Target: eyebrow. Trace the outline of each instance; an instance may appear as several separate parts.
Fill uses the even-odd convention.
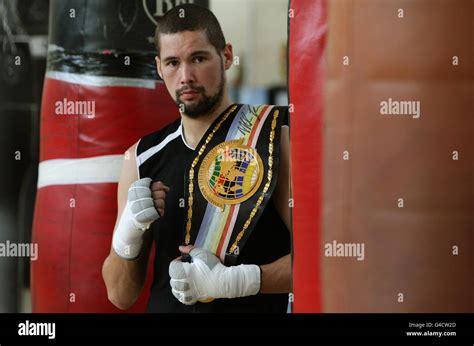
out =
[[[204,50],[199,50],[191,53],[191,57],[197,56],[199,55],[203,55],[208,56],[212,54],[208,51]],[[167,62],[175,60],[179,60],[179,58],[174,56],[170,56],[168,57],[167,57],[162,60],[164,62],[162,63],[167,63]]]
[[[210,55],[211,53],[205,50],[198,50],[200,51],[196,51],[191,54],[191,56],[202,55]]]

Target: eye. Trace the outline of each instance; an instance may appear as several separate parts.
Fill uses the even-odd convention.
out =
[[[178,61],[174,60],[170,60],[172,61],[167,62],[166,66],[176,67],[178,63]]]
[[[206,59],[202,56],[197,56],[193,58],[193,62],[197,62],[199,63],[204,61]]]

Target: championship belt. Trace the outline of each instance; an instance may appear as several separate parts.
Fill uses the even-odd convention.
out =
[[[188,188],[187,218],[185,234],[185,243],[209,250],[219,257],[225,265],[235,265],[238,257],[259,219],[271,196],[278,178],[280,130],[288,108],[265,105],[254,106],[248,105],[233,105],[224,112],[210,127],[196,148],[197,154],[192,163],[186,178]]]

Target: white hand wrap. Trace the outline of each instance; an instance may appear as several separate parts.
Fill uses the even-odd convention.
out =
[[[192,259],[192,263],[188,263],[175,260],[170,263],[169,272],[171,278],[170,282],[173,294],[182,304],[189,305],[195,304],[198,300],[206,300],[210,298],[234,298],[248,296],[257,294],[260,289],[261,272],[259,266],[255,265],[224,266],[217,257],[209,251],[195,247],[190,253]]]
[[[139,256],[143,242],[143,234],[155,220],[159,219],[159,215],[154,206],[150,186],[152,180],[149,178],[143,178],[132,183],[128,191],[128,199],[125,207],[123,211],[118,225],[113,236],[112,246],[117,255],[125,259],[134,259]]]

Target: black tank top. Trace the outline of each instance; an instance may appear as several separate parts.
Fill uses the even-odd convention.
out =
[[[179,119],[164,128],[142,138],[137,147],[137,161],[139,178],[149,177],[154,181],[161,181],[171,188],[165,199],[165,215],[151,225],[156,251],[154,266],[154,275],[147,312],[166,313],[173,312],[177,313],[196,312],[276,312],[283,313],[287,311],[288,301],[288,294],[259,294],[247,297],[231,299],[217,299],[210,303],[202,303],[198,302],[194,305],[188,306],[181,303],[172,295],[168,271],[169,263],[180,255],[178,247],[184,243],[186,212],[186,194],[185,177],[196,154],[194,150],[185,143],[182,133],[181,119]],[[290,253],[290,234],[275,208],[272,200],[270,200],[254,230],[250,236],[245,246],[239,254],[237,264],[252,264],[261,265],[270,263]]]

